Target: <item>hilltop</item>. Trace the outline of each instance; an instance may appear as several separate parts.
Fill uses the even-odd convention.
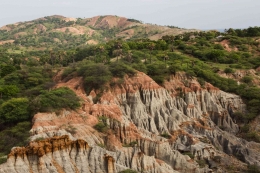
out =
[[[217,31],[197,32],[187,32],[177,35],[164,35],[158,39],[150,39],[143,34],[149,32],[142,22],[131,19],[109,16],[86,19],[76,19],[59,16],[50,16],[29,22],[18,23],[13,26],[2,27],[2,36],[10,37],[7,33],[12,33],[26,31],[14,40],[5,39],[5,43],[0,48],[0,173],[76,172],[131,173],[143,172],[148,173],[184,173],[189,172],[202,173],[218,173],[223,172],[252,173],[259,172],[260,164],[260,86],[260,27],[255,27],[242,30],[229,28],[224,34]],[[96,36],[97,31],[103,34],[123,28],[130,28],[132,23],[140,34],[128,39],[109,34]],[[81,27],[93,30],[92,41],[93,45],[77,42],[86,39],[78,29]],[[59,43],[66,36],[68,42]],[[31,36],[26,38],[27,31]]]
[[[98,16],[90,18],[72,18],[56,15],[49,16],[30,21],[6,25],[0,28],[0,45],[8,43],[14,44],[20,47],[24,47],[27,49],[34,46],[40,49],[44,49],[47,47],[71,47],[80,46],[88,44],[96,44],[108,41],[116,38],[125,40],[132,39],[148,38],[156,41],[164,35],[177,35],[186,32],[196,31],[195,30],[181,29],[176,27],[166,26],[161,26],[153,24],[147,24],[135,19],[130,19],[123,17],[109,15],[105,16]]]

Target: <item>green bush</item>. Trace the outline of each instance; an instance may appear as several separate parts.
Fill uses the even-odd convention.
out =
[[[194,155],[190,152],[188,151],[181,154],[186,155],[187,155],[192,159],[194,159]]]
[[[108,129],[107,118],[103,116],[100,116],[99,119],[99,121],[94,127],[96,130],[103,133],[107,131]]]
[[[226,68],[225,67],[224,72],[228,74],[230,73],[234,73],[234,70],[231,68]]]
[[[123,147],[134,147],[137,143],[137,141],[133,141],[128,144],[123,144]]]
[[[39,111],[46,112],[57,111],[63,108],[71,109],[73,110],[77,109],[80,105],[80,100],[73,91],[68,88],[64,87],[56,89],[49,91],[43,91],[42,94],[37,97],[34,101],[34,107],[37,108],[38,106]]]
[[[253,77],[249,76],[245,76],[240,80],[243,82],[248,84],[252,82],[253,81]]]
[[[206,86],[205,85],[205,80],[202,78],[197,78],[197,80],[201,86],[202,87]]]
[[[132,76],[136,74],[136,71],[131,67],[125,64],[121,63],[115,63],[117,62],[110,64],[109,69],[113,75],[114,76],[123,78],[121,77],[124,77],[124,75],[129,74],[127,75]]]
[[[206,161],[203,159],[199,160],[197,160],[195,161],[199,164],[200,168],[202,168],[206,166]]]
[[[5,163],[7,160],[7,156],[3,155],[0,155],[0,164]]]
[[[6,98],[13,96],[14,96],[20,91],[18,87],[15,85],[2,85],[4,86],[0,86],[0,90],[1,98],[5,97]]]
[[[14,66],[10,65],[4,65],[6,66],[2,66],[0,67],[1,69],[1,74],[0,72],[1,77],[3,77],[9,74],[10,74],[16,70]]]
[[[162,133],[164,134],[159,135],[165,138],[170,139],[171,137],[172,136],[167,133]]]
[[[137,70],[142,72],[147,73],[147,70],[146,66],[142,63],[140,63],[136,64],[138,63],[134,64],[133,63],[132,68],[133,68]]]
[[[63,72],[62,75],[62,79],[66,78],[71,75],[72,73],[76,71],[76,69],[71,67],[67,67]],[[73,76],[74,75],[72,75],[72,76]]]
[[[250,125],[249,124],[245,124],[245,125],[241,127],[241,132],[246,133],[248,133],[250,129]]]
[[[87,94],[88,93],[93,89],[102,89],[106,83],[108,83],[111,79],[112,77],[111,72],[110,72],[108,67],[103,64],[89,64],[82,66],[78,71],[79,75],[82,75],[84,78],[84,83]]]
[[[29,132],[29,131],[31,127],[31,123],[29,122],[21,122],[16,125],[12,127],[6,128],[5,130],[1,131],[0,132],[0,153],[7,154],[9,153],[12,147],[17,146],[24,146],[28,143],[28,139],[30,135]],[[1,154],[0,155],[1,158]]]
[[[260,136],[255,132],[248,132],[246,135],[246,139],[249,140],[255,141],[256,142],[260,142]]]
[[[247,173],[260,173],[260,168],[256,165],[248,165],[248,169]]]
[[[0,107],[0,119],[1,119],[6,123],[13,123],[29,119],[30,117],[28,109],[29,105],[29,100],[26,98],[13,98],[3,103]]]
[[[215,44],[214,47],[214,49],[223,50],[224,50],[223,46],[220,44]]]

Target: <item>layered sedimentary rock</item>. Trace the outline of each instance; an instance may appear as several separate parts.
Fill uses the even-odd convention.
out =
[[[206,82],[204,88],[194,79],[188,78],[182,73],[177,74],[164,83],[164,86],[160,86],[144,73],[139,72],[134,76],[125,78],[123,83],[117,82],[118,78],[113,80],[114,85],[107,88],[95,104],[97,94],[94,90],[88,95],[84,92],[81,78],[75,78],[66,82],[60,81],[56,87],[68,86],[83,100],[82,108],[76,111],[63,110],[59,114],[53,113],[39,113],[34,116],[31,137],[32,141],[42,138],[46,138],[45,142],[40,141],[36,145],[42,145],[43,149],[38,148],[37,152],[30,152],[33,142],[27,148],[14,148],[9,156],[8,162],[0,166],[0,172],[14,173],[23,170],[31,172],[103,172],[114,173],[129,169],[135,170],[139,172],[155,173],[194,172],[223,172],[222,167],[227,160],[242,170],[244,166],[243,162],[260,166],[260,144],[246,141],[235,136],[239,130],[238,125],[232,120],[232,114],[237,111],[242,112],[246,111],[246,107],[239,96],[221,91]],[[48,150],[49,142],[57,138],[64,141],[70,141],[68,145],[58,147]],[[99,121],[100,116],[106,117],[107,130],[102,132],[97,131],[94,127]],[[80,140],[84,147],[78,144]],[[23,151],[21,155],[19,150]]]

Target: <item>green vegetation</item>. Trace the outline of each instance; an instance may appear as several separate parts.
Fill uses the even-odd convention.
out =
[[[105,133],[108,129],[109,128],[107,122],[107,118],[105,116],[101,116],[99,117],[99,121],[94,127],[95,129],[100,132]]]
[[[171,137],[172,136],[167,133],[162,133],[164,134],[159,135],[165,138],[170,139]]]
[[[89,92],[93,89],[99,89],[103,87],[107,82],[111,80],[112,77],[111,72],[110,72],[108,67],[102,64],[88,64],[83,66],[78,70],[78,74],[83,76],[84,78],[84,83],[86,87],[86,91]]]
[[[195,161],[199,164],[200,168],[202,168],[206,166],[207,165],[205,160],[203,159],[199,160],[197,160]]]
[[[77,128],[74,127],[70,125],[69,126],[65,128],[65,130],[73,135],[77,133]]]
[[[184,152],[181,154],[186,155],[187,155],[192,159],[194,159],[194,155],[190,152]]]
[[[28,139],[30,135],[29,132],[29,131],[31,127],[31,123],[26,121],[22,122],[21,122],[11,127],[8,127],[3,130],[1,127],[0,136],[0,163],[6,160],[6,155],[9,154],[10,151],[12,147],[17,146],[24,146],[28,143]]]
[[[247,173],[260,173],[260,171],[259,167],[258,167],[255,165],[248,165],[248,169]]]
[[[127,21],[139,23],[143,23],[141,21],[134,19],[127,19]]]
[[[62,88],[60,88],[49,91],[45,91],[41,94],[34,100],[36,105],[33,106],[36,108],[38,108],[38,110],[36,111],[47,112],[57,111],[63,108],[71,109],[74,110],[80,106],[80,100],[73,91],[68,88],[64,87]]]
[[[36,24],[43,25],[46,30],[38,31],[34,34],[35,24],[23,23],[16,26],[10,25],[11,31],[0,31],[0,40],[14,39],[14,34],[26,31],[26,35],[20,35],[13,44],[4,44],[0,48],[0,138],[6,140],[1,140],[0,147],[0,162],[6,158],[1,156],[7,154],[12,146],[25,144],[31,124],[29,123],[36,112],[57,112],[62,109],[77,109],[80,105],[80,100],[73,91],[67,88],[54,88],[56,83],[52,80],[55,74],[63,70],[62,79],[67,80],[79,76],[83,78],[85,90],[88,95],[94,89],[97,94],[93,101],[97,104],[102,94],[108,87],[121,86],[124,82],[125,75],[134,76],[138,70],[147,74],[161,85],[173,75],[180,71],[184,71],[190,79],[196,77],[203,88],[207,81],[222,90],[240,95],[247,105],[248,111],[244,113],[235,113],[231,116],[236,119],[241,128],[240,137],[258,142],[260,141],[258,134],[250,130],[248,123],[260,114],[260,88],[254,84],[254,76],[246,75],[240,81],[240,86],[234,79],[221,77],[218,73],[223,72],[230,76],[238,70],[255,69],[260,66],[259,31],[258,27],[250,28],[243,30],[228,29],[225,34],[214,31],[187,33],[176,36],[164,36],[155,42],[146,38],[150,35],[137,25],[123,30],[133,29],[137,34],[125,42],[121,39],[113,40],[121,28],[96,28],[105,16],[101,16],[97,21],[95,26],[86,28],[97,31],[91,37],[85,34],[79,35],[69,33],[69,28],[64,33],[57,30],[62,27],[69,27],[75,25],[85,26],[90,21],[83,19],[68,22],[57,17],[45,17],[46,20],[37,20]],[[98,123],[93,127],[98,131],[104,133],[109,129],[107,117],[101,116]],[[104,40],[105,36],[108,42],[95,45],[88,45],[85,43],[91,39],[99,41]],[[65,129],[75,135],[76,128],[69,126]],[[179,97],[184,97],[184,92],[180,87],[177,93]],[[135,141],[123,146],[132,148],[136,143]],[[198,164],[205,167],[205,160],[200,160]],[[170,138],[170,134],[160,134],[165,138]],[[134,19],[127,19],[132,22],[141,23]],[[189,87],[190,83],[186,81],[184,86]],[[191,153],[184,153],[192,158]],[[9,140],[13,141],[6,144]]]
[[[15,123],[26,120],[29,118],[29,113],[28,109],[29,105],[29,100],[26,98],[13,98],[3,103],[2,104],[0,108],[0,118],[3,123]]]
[[[137,143],[138,145],[137,141],[133,141],[127,144],[123,144],[123,147],[134,147]]]

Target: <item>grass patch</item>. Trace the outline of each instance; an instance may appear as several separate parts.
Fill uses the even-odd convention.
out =
[[[171,134],[170,136],[168,133],[164,133],[159,136],[169,139],[171,138]]]
[[[98,131],[104,133],[108,130],[109,126],[108,128],[107,119],[107,117],[101,116],[97,119],[99,119],[99,122],[93,127]]]
[[[123,147],[134,147],[137,143],[137,141],[133,141],[128,144],[123,144]]]

